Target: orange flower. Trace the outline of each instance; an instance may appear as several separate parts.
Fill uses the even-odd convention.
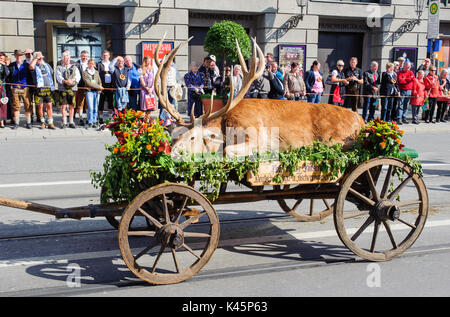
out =
[[[381,148],[385,148],[386,147],[386,143],[385,142],[381,142],[380,145]]]
[[[402,141],[398,138],[397,137],[396,141],[399,145],[401,142]]]
[[[123,146],[120,148],[120,152],[123,153],[125,151],[125,147]]]
[[[113,151],[116,155],[117,154],[119,150],[116,146],[116,149],[115,147]]]
[[[125,131],[124,136],[126,139],[129,135],[129,133],[127,132],[126,133]]]
[[[404,130],[401,130],[398,132],[402,135],[404,135]]]
[[[139,117],[143,115],[143,113],[144,112],[140,111],[136,113],[136,117],[137,115]]]
[[[147,150],[151,150],[152,148],[151,144],[147,144],[146,147]]]

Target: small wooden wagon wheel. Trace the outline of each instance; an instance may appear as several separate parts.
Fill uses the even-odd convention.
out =
[[[121,253],[127,267],[139,278],[151,284],[169,284],[178,283],[190,278],[199,272],[208,261],[217,247],[220,233],[218,216],[215,210],[207,198],[193,188],[183,184],[165,183],[151,188],[138,195],[123,213],[119,228],[119,244]],[[129,223],[136,214],[143,214],[154,226],[153,230],[129,231]],[[159,220],[152,216],[148,202],[153,202],[161,204],[164,211],[164,219]],[[189,219],[180,222],[182,216],[190,215]],[[193,224],[200,220],[201,222]]]
[[[428,194],[422,178],[413,172],[411,166],[402,160],[391,158],[377,158],[368,161],[355,168],[342,184],[336,203],[334,215],[335,228],[341,241],[352,251],[362,258],[374,261],[385,261],[401,254],[415,242],[424,227],[428,212]]]
[[[325,199],[294,199],[293,203],[288,203],[286,199],[278,199],[277,201],[282,210],[296,219],[303,222],[309,222],[318,221],[325,218],[333,213],[334,205],[332,201]],[[290,189],[290,185],[274,185],[274,190],[282,190],[286,191]],[[301,206],[305,206],[308,210],[301,211]]]

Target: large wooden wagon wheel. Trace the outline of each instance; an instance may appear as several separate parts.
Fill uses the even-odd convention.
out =
[[[420,175],[413,173],[411,166],[405,162],[398,159],[388,158],[377,158],[366,162],[354,169],[341,186],[341,189],[336,202],[334,217],[335,227],[340,239],[349,249],[362,258],[374,261],[385,261],[401,254],[415,242],[424,227],[428,212],[428,196],[426,187]]]
[[[218,245],[220,229],[217,213],[207,198],[194,189],[186,185],[169,183],[165,183],[151,188],[138,195],[123,213],[119,228],[119,244],[121,253],[127,267],[139,278],[152,284],[171,284],[181,282],[194,276],[209,260]],[[154,226],[153,230],[129,231],[129,223],[136,214],[143,214]],[[160,220],[155,218],[148,202],[161,206],[164,211],[164,219]],[[191,215],[189,219],[181,222],[181,217],[187,214]]]
[[[278,199],[277,201],[282,210],[291,216],[300,221],[307,222],[318,221],[332,214],[334,208],[334,204],[332,201],[325,199],[294,199],[292,203],[290,203],[285,199]],[[275,185],[273,190],[281,190],[286,191],[290,189],[290,185]],[[303,206],[307,209],[301,210]]]

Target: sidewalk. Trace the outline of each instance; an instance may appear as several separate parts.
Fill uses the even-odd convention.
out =
[[[55,111],[54,114],[54,122],[57,129],[55,130],[46,129],[40,130],[40,122],[33,122],[33,128],[29,129],[25,128],[25,116],[21,115],[19,129],[12,130],[8,124],[5,129],[0,129],[0,142],[15,139],[34,139],[69,138],[84,138],[88,137],[101,138],[107,138],[112,136],[109,130],[98,130],[92,128],[88,129],[85,127],[78,126],[74,129],[69,128],[61,129],[61,114]],[[405,134],[418,133],[424,133],[431,132],[435,133],[444,132],[450,132],[450,122],[442,123],[426,123],[421,121],[419,125],[409,123],[407,124],[400,125],[400,128],[405,131]],[[189,117],[186,113],[182,113],[182,117],[187,122],[191,121]],[[158,110],[152,113],[152,117],[158,117]],[[78,124],[78,119],[74,119],[75,123]]]

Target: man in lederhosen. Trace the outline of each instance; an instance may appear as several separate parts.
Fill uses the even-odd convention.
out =
[[[56,68],[56,78],[59,86],[60,94],[60,102],[63,121],[62,128],[66,128],[68,126],[71,128],[76,128],[74,121],[74,108],[76,104],[75,95],[77,90],[77,86],[81,78],[81,75],[76,65],[70,63],[70,53],[63,53],[63,63]],[[67,106],[69,109],[69,125],[67,125]]]
[[[357,113],[357,108],[359,101],[359,93],[360,87],[363,83],[363,73],[361,69],[356,67],[358,63],[357,57],[352,57],[349,62],[349,66],[344,72],[346,79],[349,83],[346,87],[345,93],[346,95],[344,101],[344,105],[346,108],[350,108]]]

